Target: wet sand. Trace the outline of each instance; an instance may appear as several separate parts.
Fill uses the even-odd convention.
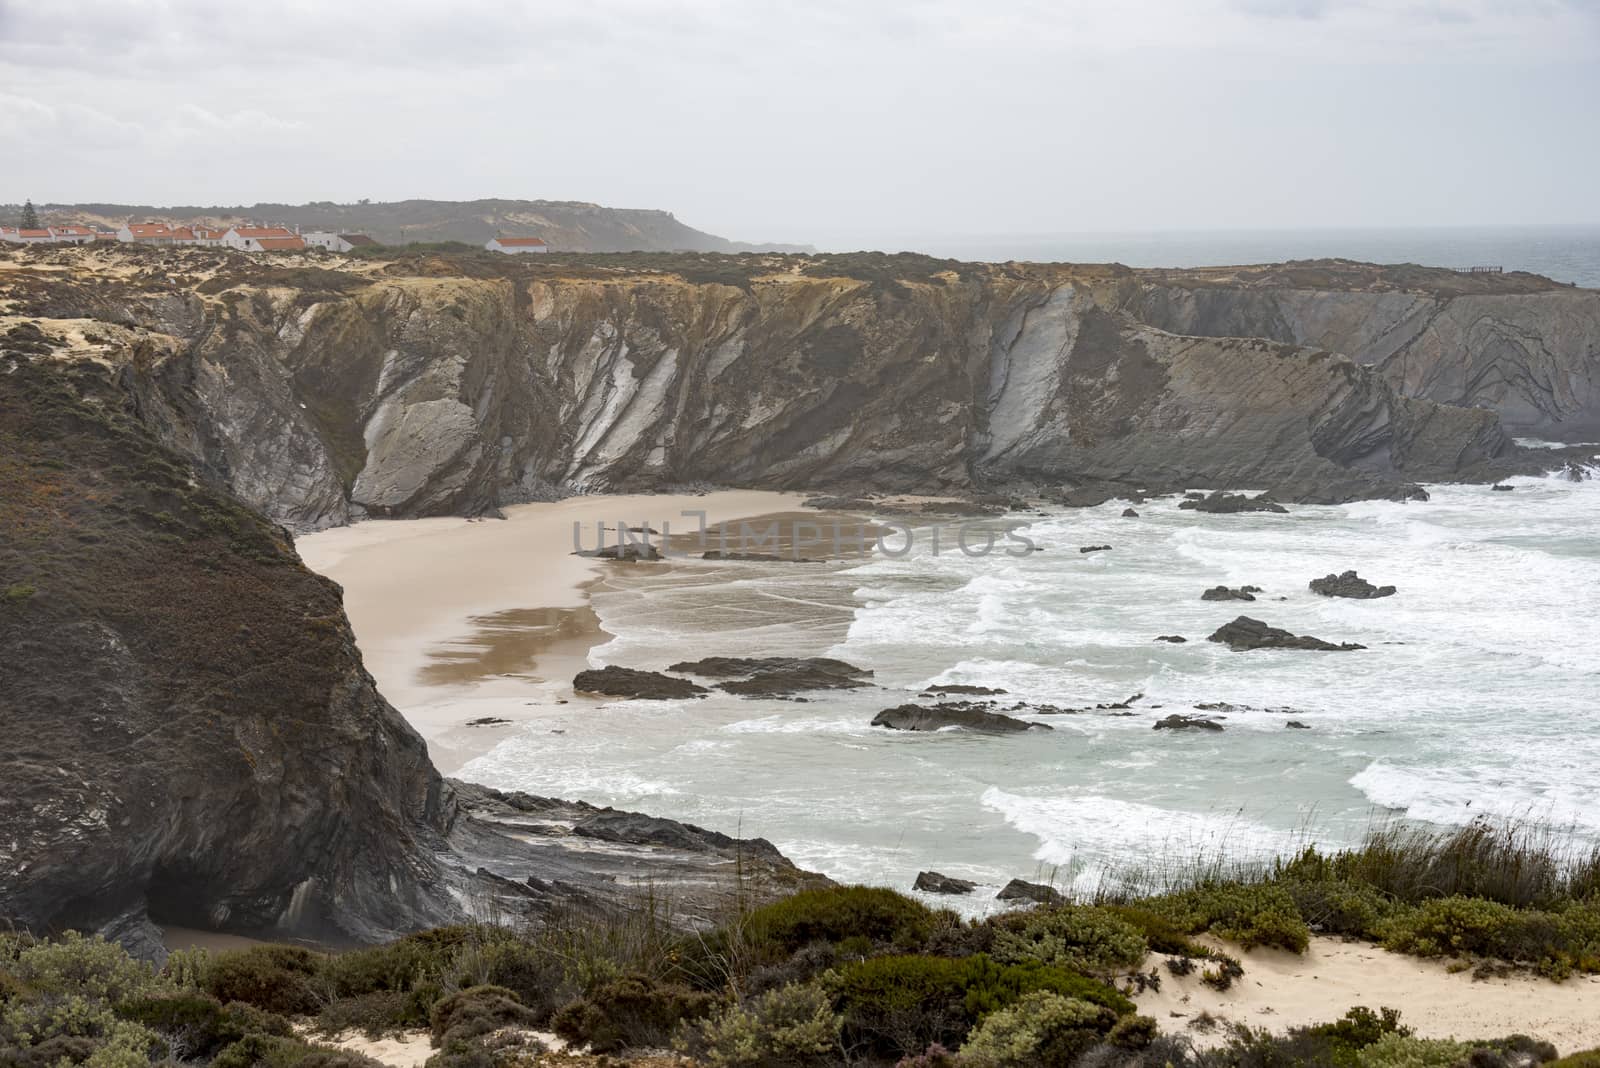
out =
[[[489,749],[515,725],[570,697],[570,679],[586,667],[588,650],[604,635],[587,601],[586,588],[613,568],[671,566],[646,563],[619,564],[574,554],[575,532],[583,549],[596,548],[599,526],[607,527],[606,544],[615,544],[617,525],[657,530],[684,551],[700,544],[683,536],[700,530],[702,520],[684,512],[704,512],[706,525],[734,523],[741,519],[798,512],[802,495],[755,491],[726,491],[699,495],[592,496],[509,507],[506,520],[449,518],[367,522],[303,536],[295,544],[306,565],[345,586],[345,606],[366,664],[384,694],[428,742],[434,762],[448,775]],[[799,518],[817,522],[819,513],[806,511]]]

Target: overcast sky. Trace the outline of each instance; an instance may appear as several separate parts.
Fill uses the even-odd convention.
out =
[[[925,235],[1207,228],[1600,222],[1600,0],[539,0],[0,0],[0,201],[243,204],[265,201],[503,197],[565,199],[670,210],[688,224],[733,238],[857,246]]]

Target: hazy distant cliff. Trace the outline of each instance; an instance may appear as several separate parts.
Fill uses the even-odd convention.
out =
[[[1431,286],[1407,286],[1403,277],[1366,265],[1327,262],[1282,267],[1144,273],[1136,295],[1124,305],[1132,314],[1163,330],[1208,336],[1253,336],[1338,351],[1377,369],[1403,393],[1444,403],[1492,408],[1515,433],[1573,441],[1600,439],[1600,292],[1542,285],[1530,279],[1461,276],[1429,271]]]
[[[1180,286],[1171,274],[1110,267],[966,265],[909,257],[633,257],[509,263],[486,257],[318,267],[196,250],[162,253],[61,251],[25,256],[5,276],[15,315],[29,316],[70,343],[67,353],[113,362],[151,427],[267,514],[304,529],[360,516],[467,512],[572,489],[634,489],[698,481],[769,487],[947,490],[1021,481],[1044,486],[1093,480],[1269,488],[1291,499],[1328,500],[1395,493],[1407,482],[1493,476],[1526,464],[1490,409],[1444,406],[1406,394],[1407,375],[1375,372],[1320,345],[1340,340],[1368,359],[1381,316],[1363,303],[1443,301],[1454,317],[1474,307],[1518,328],[1560,389],[1489,389],[1485,367],[1516,375],[1497,332],[1434,333],[1406,350],[1413,369],[1429,354],[1428,384],[1465,374],[1481,387],[1461,399],[1504,402],[1508,414],[1541,413],[1522,424],[1552,436],[1596,418],[1591,323],[1600,295],[1512,278],[1474,283],[1485,292],[1449,298],[1408,291],[1353,292],[1331,274],[1323,291]],[[1240,327],[1275,340],[1295,331],[1260,309],[1276,301],[1300,314],[1317,348],[1252,337],[1194,337]]]

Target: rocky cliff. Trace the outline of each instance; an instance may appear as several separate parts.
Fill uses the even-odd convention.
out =
[[[955,491],[1019,482],[1041,488],[1106,480],[1150,486],[1258,487],[1303,502],[1403,494],[1416,481],[1499,477],[1538,464],[1512,444],[1492,408],[1441,405],[1387,365],[1374,371],[1334,348],[1281,341],[1289,328],[1253,320],[1257,300],[1322,300],[1323,320],[1366,324],[1311,334],[1368,355],[1384,315],[1360,316],[1361,301],[1491,301],[1545,357],[1571,429],[1595,417],[1596,357],[1580,324],[1600,306],[1600,295],[1507,276],[1458,297],[1406,288],[1291,290],[1269,277],[1239,300],[1235,335],[1222,298],[1232,291],[1198,276],[1067,265],[972,265],[914,257],[558,257],[531,264],[498,257],[410,257],[387,264],[319,258],[264,261],[210,250],[93,250],[17,252],[0,278],[12,321],[31,321],[60,339],[67,356],[111,364],[161,438],[271,517],[302,530],[365,517],[480,512],[501,504],[575,491],[630,490],[698,482],[767,487]],[[1435,328],[1428,384],[1466,375],[1514,415],[1528,394],[1489,390],[1476,366],[1501,367],[1500,333],[1468,330],[1451,343]]]
[[[525,915],[616,900],[647,876],[692,911],[736,892],[735,867],[770,885],[791,886],[805,878],[764,842],[741,842],[681,825],[545,799],[501,794],[439,778],[419,737],[373,688],[343,613],[339,587],[302,567],[285,533],[191,470],[180,455],[157,443],[117,373],[93,362],[63,363],[38,335],[12,329],[0,365],[0,723],[6,742],[0,769],[0,927],[105,929],[148,955],[159,955],[159,927],[168,924],[340,942],[369,942],[476,914]]]
[[[1143,272],[1123,308],[1141,320],[1166,331],[1211,337],[1256,337],[1339,352],[1379,371],[1387,382],[1406,395],[1452,405],[1492,409],[1512,433],[1572,442],[1600,440],[1600,292],[1559,286],[1532,275],[1471,275],[1412,267],[1384,268],[1341,261],[1317,261],[1270,267]]]

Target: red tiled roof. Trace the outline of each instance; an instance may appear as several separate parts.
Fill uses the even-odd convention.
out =
[[[364,234],[339,234],[340,238],[342,239],[353,247],[373,247],[378,244],[375,240]]]
[[[495,241],[499,244],[506,247],[534,247],[547,245],[543,239],[536,237],[514,237],[496,236]]]
[[[67,226],[60,226],[48,228],[54,233],[58,235],[69,236],[90,236],[94,233],[90,228],[82,226],[71,225]]]
[[[171,231],[167,224],[155,223],[147,223],[145,224],[129,224],[128,228],[133,237],[162,237],[171,236]]]
[[[306,248],[303,238],[291,234],[286,237],[263,237],[254,239],[263,251],[297,250]]]
[[[47,237],[51,236],[49,229],[23,229],[17,232],[20,237]]]
[[[195,236],[194,232],[185,227],[180,227],[172,230],[172,237],[176,240],[193,240]]]
[[[237,227],[233,230],[242,238],[293,238],[297,236],[291,231],[282,227]]]

